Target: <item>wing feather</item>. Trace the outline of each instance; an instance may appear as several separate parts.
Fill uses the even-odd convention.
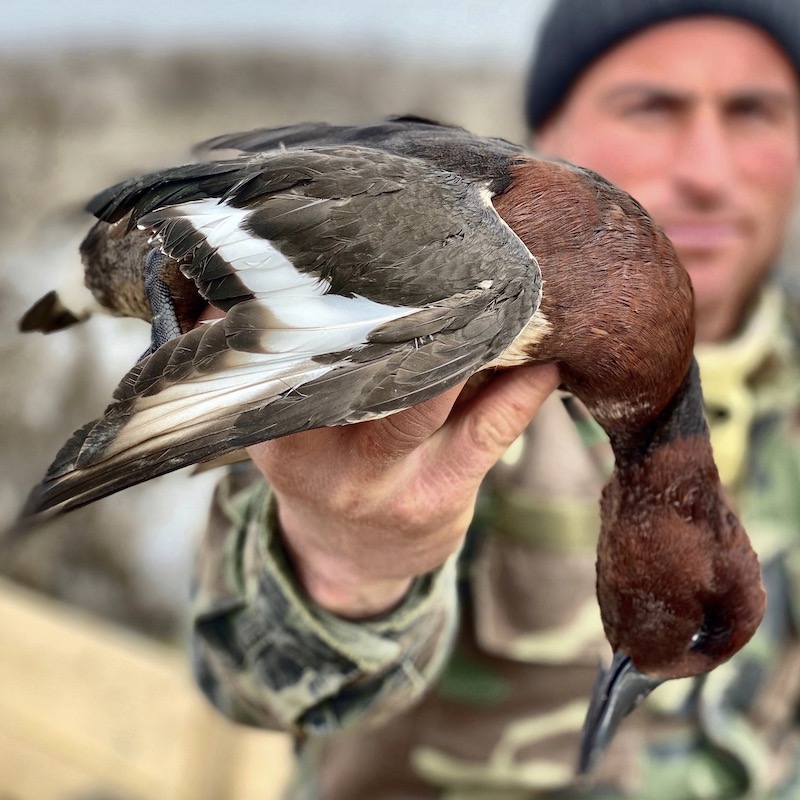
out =
[[[320,426],[345,424],[393,413],[454,386],[501,354],[532,318],[538,306],[541,284],[536,260],[493,210],[487,185],[434,169],[423,161],[357,146],[279,152],[203,172],[185,168],[133,181],[95,202],[102,215],[131,215],[183,269],[209,301],[229,310],[227,316],[177,337],[135,366],[123,379],[103,417],[79,430],[61,451],[25,509],[28,514],[70,509],[160,474],[272,438]]]

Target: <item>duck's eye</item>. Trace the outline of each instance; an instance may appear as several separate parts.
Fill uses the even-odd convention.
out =
[[[690,650],[699,651],[711,656],[726,650],[732,629],[725,614],[713,608],[705,608],[704,619],[701,628],[692,637],[690,641]]]

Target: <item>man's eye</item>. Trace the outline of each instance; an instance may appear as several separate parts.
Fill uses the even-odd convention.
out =
[[[781,110],[774,104],[758,98],[742,98],[733,102],[729,105],[728,112],[731,117],[742,120],[751,121],[775,122],[779,120],[781,116]]]
[[[676,104],[667,98],[657,97],[653,97],[640,100],[630,103],[622,108],[622,114],[627,117],[634,118],[652,118],[669,115],[676,110]]]
[[[731,111],[732,113],[740,116],[757,117],[769,116],[768,111],[763,104],[756,101],[751,101],[743,100],[732,104]]]

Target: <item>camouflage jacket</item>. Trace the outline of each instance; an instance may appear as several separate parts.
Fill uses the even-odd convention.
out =
[[[288,797],[309,800],[585,798],[639,798],[645,800],[800,797],[800,326],[794,309],[779,293],[766,291],[742,335],[724,346],[698,349],[715,454],[761,560],[769,596],[767,617],[753,640],[735,658],[704,679],[672,682],[662,687],[624,723],[592,784],[581,787],[574,779],[578,737],[599,659],[609,657],[594,594],[594,550],[599,521],[597,498],[613,462],[602,433],[574,400],[553,397],[487,480],[464,551],[435,573],[418,579],[400,607],[382,619],[355,624],[330,615],[306,599],[294,579],[276,534],[274,507],[265,484],[247,469],[232,473],[218,486],[211,523],[198,558],[194,596],[194,663],[199,684],[219,709],[238,722],[290,731],[298,740],[298,769]]]

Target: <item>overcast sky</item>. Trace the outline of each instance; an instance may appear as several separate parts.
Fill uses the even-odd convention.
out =
[[[130,44],[161,49],[166,46],[197,48],[212,43],[241,43],[328,51],[344,50],[377,53],[404,54],[413,59],[469,60],[487,57],[517,65],[528,56],[535,27],[550,0],[406,0],[397,4],[374,0],[142,0],[115,2],[106,0],[12,0],[4,5],[0,27],[0,49],[6,53],[41,51],[67,46]]]

